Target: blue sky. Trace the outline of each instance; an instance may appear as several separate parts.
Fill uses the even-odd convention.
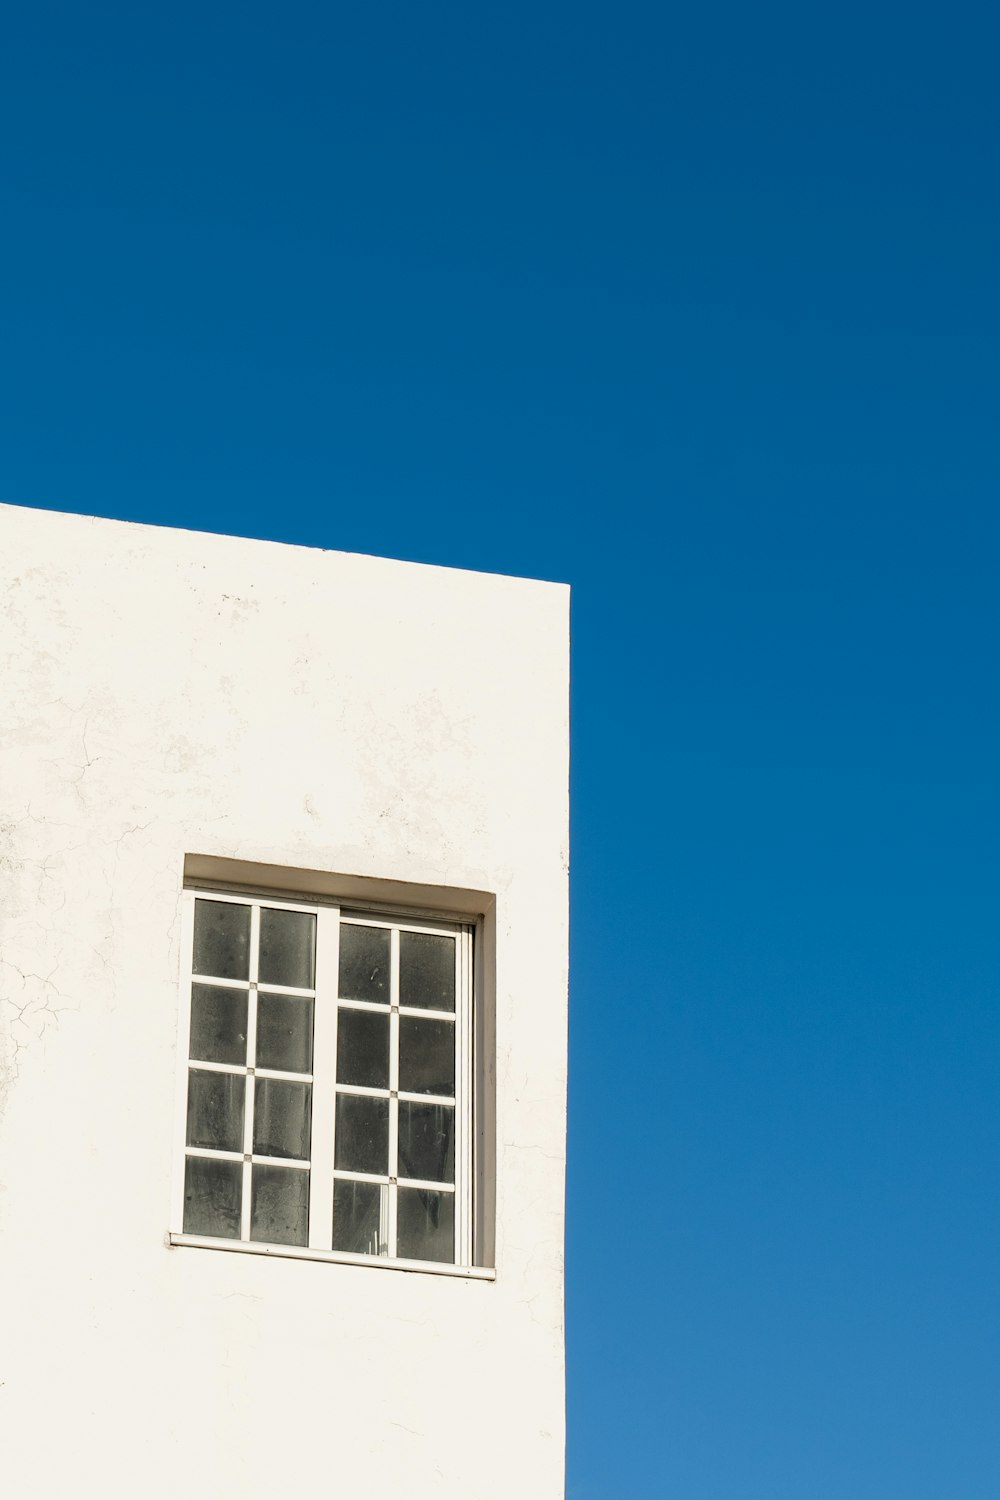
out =
[[[567,580],[574,586],[574,851],[568,1279],[570,1500],[995,1500],[1000,1490],[998,1239],[998,569],[998,16],[987,5],[557,4],[59,6],[40,0],[6,15],[0,69],[0,497],[24,503]]]

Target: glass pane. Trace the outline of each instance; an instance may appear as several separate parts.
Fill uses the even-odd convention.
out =
[[[256,1078],[253,1141],[254,1154],[309,1160],[311,1125],[311,1085],[285,1080]]]
[[[399,1016],[399,1088],[401,1092],[421,1093],[455,1096],[455,1023],[448,1021],[429,1020],[408,1016]]]
[[[190,1157],[186,1160],[183,1233],[236,1239],[240,1238],[243,1163]]]
[[[256,1066],[279,1070],[308,1073],[312,1071],[313,1055],[313,1025],[314,1001],[310,998],[291,997],[271,994],[263,991],[258,993],[257,1020]]]
[[[190,1040],[190,1055],[192,1059],[223,1063],[245,1065],[248,1000],[248,991],[193,983]]]
[[[261,912],[259,963],[259,982],[302,988],[313,988],[315,981],[315,939],[316,919],[315,914],[264,907]]]
[[[400,1258],[417,1259],[451,1263],[455,1261],[454,1230],[455,1194],[400,1187],[398,1191],[397,1212],[397,1253]]]
[[[358,1086],[381,1088],[389,1088],[389,1015],[341,1008],[339,1013],[337,1051],[337,1082]]]
[[[390,995],[390,934],[388,929],[353,925],[348,923],[340,923],[339,994],[342,998],[389,1004]]]
[[[455,1111],[453,1106],[409,1102],[400,1100],[398,1130],[399,1176],[430,1181],[454,1182],[454,1123]]]
[[[251,914],[249,906],[231,903],[197,899],[195,903],[193,969],[198,974],[223,978],[249,979],[250,922]]]
[[[388,1175],[388,1143],[389,1103],[388,1099],[338,1094],[336,1116],[335,1167],[343,1170]]]
[[[425,933],[401,932],[400,937],[400,1004],[417,1007],[449,1011],[455,1011],[455,981],[456,947],[455,938]]]
[[[333,1249],[357,1254],[380,1255],[389,1254],[386,1236],[388,1188],[370,1183],[336,1180],[334,1187]]]
[[[189,1070],[187,1125],[187,1145],[209,1149],[243,1152],[244,1098],[245,1076],[194,1069]]]
[[[278,1166],[254,1164],[252,1172],[251,1219],[251,1240],[303,1246],[308,1245],[309,1171]]]

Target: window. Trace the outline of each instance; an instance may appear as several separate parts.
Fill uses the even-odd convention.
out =
[[[182,975],[182,1033],[189,1039],[179,1101],[182,1168],[175,1189],[175,1242],[308,1254],[309,1258],[471,1267],[473,1260],[473,928],[469,923],[205,890],[185,891],[184,971]]]

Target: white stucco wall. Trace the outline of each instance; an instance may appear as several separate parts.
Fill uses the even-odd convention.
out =
[[[555,1500],[563,1494],[562,1280],[567,958],[567,589],[558,585],[0,506],[0,1446],[3,1492],[19,1500],[74,1496],[265,1500],[311,1492],[437,1500]],[[496,893],[497,1156],[496,1281],[167,1247],[178,1035],[178,916],[185,853]]]

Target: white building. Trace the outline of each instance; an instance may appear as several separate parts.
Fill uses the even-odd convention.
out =
[[[0,1427],[4,1493],[16,1500],[72,1495],[151,1500],[274,1500],[275,1495],[365,1495],[377,1500],[558,1500],[564,1489],[563,1235],[567,950],[568,592],[564,586],[5,506],[0,509]]]

